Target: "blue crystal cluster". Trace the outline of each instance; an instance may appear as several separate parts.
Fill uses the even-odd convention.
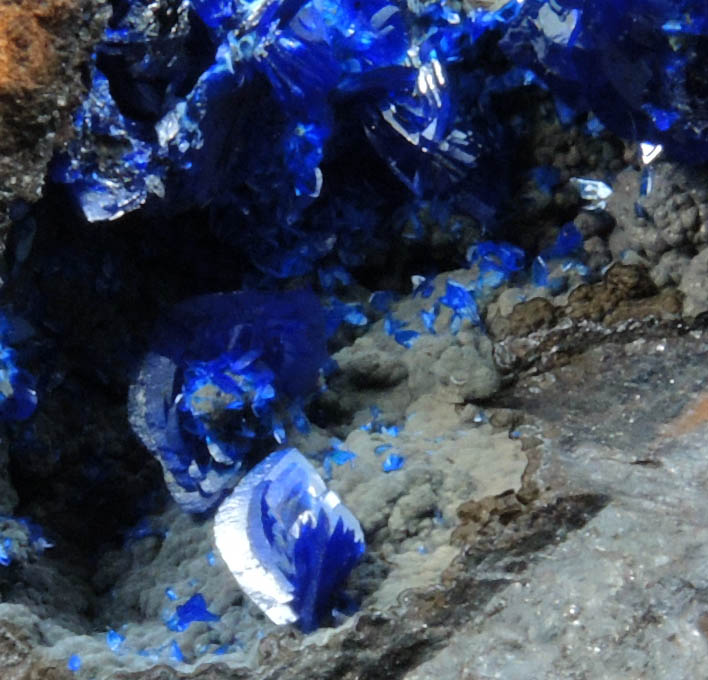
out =
[[[708,72],[705,65],[708,48],[708,6],[701,0],[522,0],[519,14],[507,25],[501,46],[517,64],[533,69],[565,105],[578,112],[591,110],[604,125],[626,139],[662,143],[673,156],[683,160],[702,163],[708,155]]]
[[[215,518],[214,534],[217,547],[242,589],[275,624],[296,622],[306,632],[314,629],[331,612],[334,596],[365,551],[364,538],[358,521],[333,492],[329,491],[314,468],[297,449],[290,448],[274,452],[249,472],[220,507]]]
[[[275,443],[285,442],[287,426],[307,427],[302,408],[305,398],[316,390],[319,370],[327,358],[324,314],[315,295],[306,291],[279,293],[244,292],[204,295],[177,305],[158,323],[152,348],[145,358],[130,394],[130,418],[133,429],[161,463],[169,489],[176,501],[188,512],[202,513],[214,508],[239,480],[246,455],[264,453]]]
[[[188,208],[208,208],[212,226],[231,240],[261,271],[277,277],[298,276],[311,270],[314,263],[332,254],[346,267],[358,264],[380,221],[376,205],[386,198],[362,187],[352,190],[352,178],[326,174],[322,166],[347,159],[359,142],[367,140],[399,180],[416,195],[439,195],[457,186],[456,199],[469,212],[488,222],[503,192],[507,132],[498,123],[490,100],[494,92],[510,84],[516,76],[493,77],[464,63],[473,55],[478,37],[502,22],[503,15],[480,11],[467,16],[431,3],[414,12],[391,0],[264,0],[257,2],[214,0],[113,0],[113,16],[92,64],[92,88],[75,117],[75,139],[53,164],[52,178],[67,185],[89,221],[113,220],[140,208],[148,214],[176,214]],[[304,213],[319,196],[317,211]],[[495,181],[490,180],[489,167],[495,168]]]
[[[204,597],[201,593],[197,593],[183,604],[177,606],[174,615],[166,621],[166,626],[172,631],[179,632],[183,632],[188,629],[191,623],[200,621],[209,622],[213,622],[221,620],[219,616],[209,611]]]

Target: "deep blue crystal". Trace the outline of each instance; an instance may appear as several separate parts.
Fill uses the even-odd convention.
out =
[[[439,314],[440,307],[437,303],[428,310],[420,310],[421,318],[427,330],[432,334],[436,334],[435,325],[436,321]]]
[[[390,454],[382,463],[382,468],[384,472],[391,472],[396,471],[402,468],[405,462],[405,457],[395,454]]]
[[[502,44],[508,55],[519,64],[534,69],[551,88],[558,95],[577,112],[592,110],[602,123],[619,135],[631,140],[661,142],[671,154],[686,160],[700,162],[708,155],[708,116],[706,107],[708,88],[704,75],[706,43],[708,39],[708,6],[701,0],[524,0],[519,15],[509,22]]]
[[[175,614],[165,624],[171,631],[182,632],[188,629],[192,622],[215,622],[220,620],[219,616],[209,611],[205,599],[201,593],[197,593],[190,598],[183,604],[176,607]]]
[[[181,649],[176,641],[172,639],[170,646],[170,655],[172,659],[178,662],[185,662],[184,656]]]
[[[284,437],[283,419],[289,422],[289,406],[294,405],[299,427],[303,426],[299,401],[315,391],[319,370],[326,360],[324,315],[316,297],[305,290],[279,294],[248,292],[216,294],[193,298],[173,308],[157,325],[151,351],[144,360],[138,378],[131,391],[130,417],[134,430],[162,464],[169,490],[182,507],[191,512],[204,512],[215,506],[240,478],[243,459],[253,449]]]
[[[248,473],[217,511],[214,528],[216,545],[243,590],[264,612],[271,620],[278,624],[296,622],[305,631],[312,631],[330,613],[339,589],[364,552],[364,539],[359,523],[333,492],[329,491],[311,464],[295,449],[286,449],[273,453]]]
[[[470,321],[473,325],[478,325],[481,321],[478,310],[477,304],[473,294],[468,288],[453,280],[448,280],[446,286],[445,294],[439,298],[439,302],[444,305],[450,307],[453,311],[453,318],[451,322],[453,331],[457,330],[461,321],[466,320]]]
[[[106,635],[106,642],[110,650],[114,652],[118,651],[125,640],[125,637],[113,630],[109,630]]]

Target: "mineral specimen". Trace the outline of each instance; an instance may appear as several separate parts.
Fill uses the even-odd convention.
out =
[[[352,146],[366,139],[407,189],[418,195],[445,193],[467,179],[455,199],[480,220],[492,222],[499,199],[505,194],[505,144],[511,132],[499,126],[490,97],[501,82],[467,65],[479,36],[502,23],[502,15],[479,11],[466,15],[432,5],[408,9],[387,0],[220,2],[216,0],[113,0],[113,18],[92,63],[92,89],[74,119],[76,138],[54,162],[52,177],[69,188],[87,221],[114,220],[131,211],[175,215],[186,209],[207,209],[211,228],[224,234],[261,273],[280,278],[310,273],[315,263],[330,255],[346,266],[361,262],[363,246],[369,246],[382,218],[376,212],[385,195],[362,201],[362,187],[352,191],[350,177],[325,176],[324,165],[351,156]],[[304,213],[319,197],[318,208],[303,220]],[[406,347],[415,340],[408,332],[399,339]],[[331,275],[321,281],[326,289]]]
[[[151,352],[146,356],[130,394],[130,417],[132,426],[145,445],[161,462],[169,490],[177,502],[187,511],[201,513],[213,508],[237,483],[245,456],[284,440],[284,424],[292,414],[297,421],[303,414],[289,407],[308,396],[316,387],[319,370],[326,360],[324,315],[316,296],[306,291],[273,294],[245,292],[201,296],[177,305],[158,325]]]
[[[296,448],[275,451],[249,472],[219,508],[214,525],[216,546],[242,589],[276,625],[297,622],[304,631],[311,631],[328,615],[333,606],[333,598],[364,552],[364,536],[358,521],[333,492],[329,491],[314,468]]]

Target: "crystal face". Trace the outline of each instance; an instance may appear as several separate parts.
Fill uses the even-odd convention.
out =
[[[697,0],[524,0],[518,15],[509,22],[500,45],[516,63],[534,70],[559,98],[577,112],[592,110],[602,123],[619,135],[628,139],[661,143],[672,156],[691,162],[699,162],[705,159],[708,149],[706,133],[708,129],[708,82],[705,76],[705,55],[708,38],[708,15],[705,2]]]
[[[178,305],[158,324],[151,352],[146,356],[130,393],[130,419],[134,430],[161,463],[169,491],[186,511],[200,513],[212,509],[239,480],[243,459],[250,453],[283,441],[286,435],[285,426],[291,423],[302,429],[302,413],[298,406],[316,387],[319,369],[327,359],[324,315],[316,297],[306,290],[277,294],[246,292],[216,294],[194,298]]]
[[[235,235],[236,244],[263,270],[280,277],[302,274],[328,250],[316,246],[353,229],[328,215],[306,224],[305,233],[326,221],[326,232],[311,240],[295,231],[305,211],[330,183],[322,165],[347,150],[344,141],[353,131],[368,141],[398,179],[417,196],[447,191],[472,176],[460,196],[468,210],[485,220],[491,218],[504,189],[501,182],[490,182],[481,165],[493,164],[501,178],[504,164],[495,163],[510,135],[498,125],[490,97],[501,82],[482,72],[460,74],[457,69],[481,34],[502,24],[503,15],[480,11],[466,15],[434,6],[407,8],[387,0],[229,2],[205,0],[113,0],[113,17],[93,59],[91,90],[74,118],[75,138],[53,164],[52,179],[67,186],[88,221],[114,220],[134,210],[173,215],[185,209],[208,206],[217,225],[238,222],[262,235],[261,241]]]
[[[274,452],[249,472],[220,507],[215,517],[214,534],[217,548],[243,590],[275,624],[297,623],[305,631],[313,630],[332,608],[332,599],[362,555],[365,549],[363,533],[359,522],[334,493],[328,489],[314,468],[297,449],[291,448]]]

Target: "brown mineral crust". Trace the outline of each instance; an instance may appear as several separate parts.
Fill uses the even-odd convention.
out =
[[[57,62],[53,36],[42,24],[53,21],[60,22],[67,13],[68,8],[67,3],[62,0],[45,4],[27,0],[18,4],[0,4],[0,95],[18,94],[25,90],[31,90],[46,84],[56,75]]]
[[[88,71],[86,67],[93,47],[100,37],[107,17],[106,0],[0,0],[0,247],[4,241],[8,206],[17,198],[31,203],[40,197],[47,165],[53,153],[69,139],[71,132],[71,116],[85,94]]]
[[[508,333],[512,335],[524,335],[542,328],[552,327],[558,318],[558,311],[550,301],[543,298],[537,297],[520,303],[516,305],[509,320],[509,324]]]
[[[495,359],[499,368],[507,372],[514,370],[546,370],[553,365],[559,365],[567,361],[568,357],[603,341],[611,334],[620,334],[627,340],[642,333],[654,335],[681,325],[683,294],[675,288],[669,287],[658,290],[645,267],[615,263],[605,274],[602,281],[591,284],[582,284],[568,294],[567,303],[562,306],[543,298],[536,298],[516,304],[508,317],[495,317],[493,328],[497,341],[495,345]]]

